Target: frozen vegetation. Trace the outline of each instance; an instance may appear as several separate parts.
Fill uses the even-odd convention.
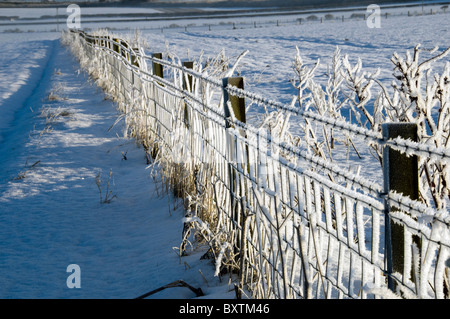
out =
[[[201,287],[207,298],[234,298],[233,286],[228,286],[228,278],[218,276],[220,263],[199,259],[205,252],[205,246],[179,259],[183,223],[196,221],[200,228],[209,226],[194,218],[183,219],[181,204],[166,194],[153,166],[148,165],[144,148],[123,133],[128,128],[115,123],[120,114],[113,103],[80,68],[77,62],[59,42],[60,32],[28,32],[28,26],[18,26],[20,32],[0,32],[4,53],[0,58],[2,78],[0,85],[0,146],[1,150],[0,219],[0,297],[7,298],[132,298],[182,278],[192,286]],[[414,15],[382,16],[380,28],[369,28],[363,19],[332,19],[323,15],[323,21],[292,20],[288,23],[277,23],[285,17],[255,17],[255,24],[244,25],[227,18],[217,29],[209,27],[211,20],[194,20],[196,27],[163,33],[136,22],[137,31],[114,30],[115,34],[139,42],[147,52],[163,52],[166,57],[182,60],[199,60],[203,57],[219,57],[231,65],[240,57],[234,73],[244,76],[246,90],[270,100],[316,112],[320,115],[347,121],[378,133],[384,121],[416,121],[420,127],[420,139],[445,153],[449,142],[449,84],[448,39],[450,34],[447,12],[432,15]],[[343,134],[316,123],[298,121],[283,114],[271,113],[260,104],[254,101],[247,106],[248,123],[274,128],[274,135],[295,144],[301,138],[308,153],[347,169],[350,174],[382,185],[381,149],[350,134]],[[433,157],[428,161],[421,161],[421,192],[425,203],[447,214],[449,168]],[[80,264],[82,275],[82,289],[68,289],[66,266]],[[184,288],[172,288],[156,297],[193,297],[192,291]],[[222,261],[228,248],[224,245],[219,248],[217,261]],[[362,210],[356,210],[356,218],[362,218]],[[322,179],[312,173],[308,178]],[[277,24],[266,24],[269,18]],[[111,26],[106,22],[98,27]]]

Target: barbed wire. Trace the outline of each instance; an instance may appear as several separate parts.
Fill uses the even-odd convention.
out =
[[[442,161],[450,164],[450,149],[445,147],[439,147],[429,144],[417,142],[399,137],[387,140],[382,137],[381,133],[373,131],[355,124],[352,124],[342,119],[325,116],[289,104],[285,104],[262,96],[258,94],[229,85],[224,88],[229,94],[242,98],[247,98],[259,105],[264,105],[315,121],[333,128],[337,128],[350,134],[354,134],[368,141],[373,142],[383,147],[388,146],[409,156],[414,155],[422,157],[427,157],[432,161]],[[97,37],[84,34],[84,37],[93,40],[99,39],[106,42],[116,45],[130,54],[132,54],[139,58],[149,60],[156,63],[180,70],[200,80],[202,80],[218,88],[223,88],[222,81],[213,77],[200,73],[176,63],[137,52],[130,48],[122,44],[123,40],[119,42],[114,41],[107,37]],[[123,59],[128,62],[126,58],[122,56]]]
[[[143,80],[151,82],[158,89],[162,89],[166,93],[187,104],[192,111],[196,112],[203,118],[219,125],[236,139],[237,143],[242,143],[266,155],[300,176],[316,181],[320,186],[353,200],[360,202],[364,207],[381,216],[386,213],[394,220],[402,224],[414,233],[423,234],[424,238],[448,249],[450,245],[449,231],[450,221],[448,211],[435,209],[421,202],[415,201],[394,192],[384,194],[383,187],[376,183],[342,168],[336,164],[314,155],[299,147],[278,139],[270,134],[261,134],[261,129],[249,124],[241,122],[234,118],[233,114],[228,119],[220,106],[224,101],[220,100],[210,104],[208,99],[203,98],[182,88],[173,81],[155,75],[149,70],[132,65],[130,56],[95,43],[89,43],[89,45],[115,55],[133,72]],[[230,85],[224,87],[223,82],[218,79],[185,67],[176,63],[136,52],[119,42],[115,42],[108,38],[103,39],[118,46],[123,50],[140,58],[178,70],[195,78],[237,97],[250,99],[255,103],[300,116],[325,125],[359,136],[370,143],[375,143],[384,147],[388,146],[408,155],[415,155],[429,158],[433,161],[450,162],[450,150],[429,144],[418,143],[400,138],[385,140],[380,133],[349,123],[343,119],[327,117],[292,105],[287,105]],[[315,170],[299,168],[296,162],[279,156],[277,151],[272,148],[277,148],[315,165]],[[348,188],[338,183],[331,182],[323,173],[340,176],[353,187]],[[258,182],[248,172],[232,161],[231,165],[237,171],[252,182]],[[349,244],[349,249],[370,263],[371,259],[364,249],[356,248]],[[260,136],[271,146],[262,149],[258,143]],[[397,208],[401,211],[386,211],[386,204]],[[385,273],[381,263],[379,269],[389,277],[394,275]],[[264,189],[271,196],[276,193],[268,189]],[[219,153],[226,160],[230,160],[227,155]],[[335,234],[331,232],[327,234],[338,238]],[[208,144],[207,138],[200,136]],[[365,193],[374,194],[373,198]],[[381,199],[387,199],[384,204]],[[346,218],[352,218],[350,213]],[[319,222],[318,227],[324,226]]]
[[[229,84],[226,89],[229,93],[237,96],[241,98],[247,98],[257,104],[269,106],[299,116],[318,122],[333,128],[337,128],[348,133],[357,135],[368,141],[376,143],[381,146],[388,146],[405,154],[410,155],[415,155],[429,158],[434,161],[442,161],[450,163],[450,149],[443,147],[436,147],[430,144],[416,142],[398,137],[394,139],[385,140],[380,133],[349,123],[344,120],[325,116],[306,110],[266,98],[259,95],[236,87]]]
[[[263,97],[255,93],[229,85],[224,88],[222,81],[176,63],[137,52],[122,44],[123,41],[115,41],[107,37],[99,37],[91,36],[84,34],[84,38],[98,39],[118,46],[129,53],[146,60],[182,71],[217,88],[224,89],[230,94],[242,98],[248,98],[254,103],[274,108],[318,122],[333,128],[337,128],[350,134],[354,134],[361,137],[365,140],[376,143],[381,146],[388,146],[408,155],[415,155],[429,158],[433,161],[440,161],[450,162],[450,149],[443,147],[439,148],[429,144],[425,144],[399,138],[385,140],[380,133],[349,123],[345,120],[323,116],[313,112],[296,107],[290,104],[284,104],[274,100]],[[265,137],[267,142],[289,153],[304,159],[333,174],[340,176],[361,188],[363,190],[377,196],[383,193],[382,187],[374,182],[351,173],[332,163],[286,143],[278,141],[267,134]],[[164,91],[177,97],[190,99],[195,103],[191,105],[194,109],[197,104],[210,111],[217,117],[213,120],[217,123],[225,116],[224,112],[216,107],[208,105],[194,94],[178,87],[170,81],[134,66],[130,62],[127,58],[106,46],[109,52],[117,55],[132,68],[139,72],[139,76],[143,75],[163,85]],[[253,126],[233,119],[233,124],[248,132],[260,135],[260,131]],[[202,114],[208,118],[212,117],[207,114]],[[104,49],[104,46],[96,46]],[[175,91],[171,92],[167,87]],[[198,107],[197,111],[202,111]]]

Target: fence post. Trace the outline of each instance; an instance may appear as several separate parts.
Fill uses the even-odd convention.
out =
[[[189,75],[185,75],[183,72],[183,90],[187,91],[191,93],[193,92],[193,76],[188,74]],[[185,102],[184,107],[184,122],[187,128],[189,128],[189,116],[187,104]],[[188,69],[193,69],[194,62],[192,61],[185,61],[187,62],[183,62],[183,67],[187,68]]]
[[[129,49],[129,46],[127,42],[122,40],[120,40],[120,44],[124,47],[126,48],[122,50],[121,49],[122,55],[127,61],[130,61],[130,59],[128,51],[125,49]]]
[[[113,49],[116,53],[120,54],[121,52],[120,53],[120,48],[118,44],[119,43],[119,39],[115,38],[113,40]]]
[[[161,78],[164,78],[163,65],[156,62],[153,62],[153,75],[155,75]],[[162,53],[153,53],[152,55],[153,57],[158,59],[162,59]],[[162,83],[158,82],[157,82],[160,86],[164,86]]]
[[[246,122],[245,109],[245,99],[234,95],[230,95],[226,89],[227,85],[231,85],[241,89],[244,89],[244,81],[242,77],[231,77],[222,79],[223,87],[223,99],[226,127],[227,128],[232,128],[231,119],[231,111],[229,108],[229,103],[237,120],[244,123]],[[243,216],[239,216],[239,201],[235,198],[238,185],[237,176],[232,166],[233,165],[237,165],[236,146],[236,140],[229,134],[227,134],[227,148],[228,172],[229,180],[232,222],[236,225],[240,225],[243,232],[244,227],[243,222],[244,221]],[[235,260],[238,264],[242,264],[239,260],[244,257],[241,254],[241,240],[243,235],[236,231],[235,246]],[[240,276],[242,275],[241,270],[243,269],[239,269]]]
[[[228,107],[227,101],[231,102],[232,109],[236,119],[243,123],[246,123],[245,106],[245,99],[237,96],[229,95],[227,90],[225,88],[229,85],[234,86],[240,89],[244,89],[244,82],[243,77],[232,77],[223,79],[224,99],[224,104],[225,116],[230,119],[231,113]],[[230,127],[228,120],[227,122],[227,127]]]
[[[408,156],[385,145],[383,152],[383,161],[384,191],[387,196],[391,190],[409,197],[413,200],[419,200],[419,187],[418,158],[416,155]],[[388,275],[395,272],[410,276],[410,274],[404,274],[404,256],[404,231],[403,226],[392,222],[389,217],[389,212],[397,210],[395,207],[390,207],[386,202],[386,209],[387,211],[385,225],[387,269]],[[399,137],[417,142],[418,140],[418,128],[416,123],[386,123],[382,125],[383,141]],[[390,289],[394,291],[396,287],[391,278],[388,278],[388,284]],[[420,240],[417,236],[413,236],[413,240],[417,245]],[[415,281],[413,275],[412,280]]]
[[[138,47],[136,48],[132,48],[131,51],[132,52],[131,55],[131,64],[139,68],[140,66],[138,61],[138,57],[137,55],[139,52],[140,51]]]
[[[163,65],[156,62],[152,62],[153,69],[153,73],[152,74],[157,76],[161,78],[164,78],[163,73]],[[154,103],[154,106],[153,115],[157,118],[158,111],[157,102],[156,103],[157,96],[156,92],[157,88],[153,84],[152,87]],[[157,143],[155,143],[152,149],[151,156],[154,160],[155,159],[159,151],[159,147]],[[153,57],[158,59],[162,59],[162,53],[153,53],[152,55]],[[160,133],[160,125],[156,125],[157,134],[159,137]],[[162,86],[163,86],[163,84],[157,81],[155,82]]]
[[[187,91],[192,92],[193,86],[193,76],[188,74],[186,78],[184,75],[183,78],[183,89],[185,90],[189,90]],[[192,61],[185,61],[187,62],[183,62],[183,67],[184,67],[188,69],[193,69],[194,62]],[[187,77],[187,81],[186,80]]]
[[[153,62],[153,74],[161,78],[164,78],[163,73],[163,65],[155,62]],[[162,53],[153,53],[152,55],[153,57],[158,59],[162,59]]]

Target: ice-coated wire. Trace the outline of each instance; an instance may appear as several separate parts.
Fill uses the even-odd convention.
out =
[[[393,191],[389,191],[388,198],[391,206],[394,206],[403,211],[408,212],[408,214],[415,218],[418,218],[425,221],[439,221],[450,227],[450,216],[448,210],[437,210],[432,207],[428,206],[421,202],[409,198]]]
[[[306,110],[263,97],[255,93],[229,85],[225,89],[231,94],[243,98],[247,98],[258,104],[268,106],[310,119],[310,120],[321,123],[333,128],[337,128],[341,130],[361,137],[366,140],[376,143],[381,146],[388,146],[392,148],[408,155],[415,155],[429,158],[435,161],[441,161],[450,163],[450,149],[403,139],[400,137],[394,139],[384,140],[380,133],[347,122],[343,120],[320,115],[311,111]],[[211,84],[218,88],[222,88],[222,81],[195,71],[175,63],[136,52],[128,47],[122,45],[122,41],[115,42],[105,36],[100,39],[118,46],[124,51],[137,57],[170,67],[178,69],[196,78]],[[130,64],[127,58],[113,51],[117,55],[123,60]],[[86,34],[85,37],[94,40],[97,38]],[[107,46],[101,48],[111,51]]]
[[[229,84],[226,89],[229,93],[237,96],[241,98],[247,98],[251,100],[256,104],[269,106],[289,113],[307,118],[313,121],[321,123],[333,128],[337,128],[341,130],[361,137],[366,140],[376,143],[381,146],[388,146],[392,148],[408,155],[426,156],[434,160],[450,163],[450,149],[443,147],[436,147],[432,145],[406,140],[400,137],[394,139],[384,140],[380,133],[352,124],[340,119],[320,115],[316,113],[266,98],[254,93],[236,87]]]
[[[194,70],[166,60],[146,55],[138,55],[142,57],[142,58],[150,60],[155,63],[178,69],[198,79],[205,81],[205,82],[209,83],[218,88],[222,88],[222,83],[221,81],[217,79],[203,74],[195,71]]]
[[[285,142],[280,142],[270,137],[270,134],[262,137],[269,143],[284,150],[317,166],[324,169],[328,172],[341,177],[355,185],[358,185],[360,189],[373,195],[378,196],[383,192],[383,188],[375,182],[361,176],[356,175],[349,171],[342,168],[336,164],[325,160],[317,156],[310,154],[306,151]],[[260,134],[257,128],[251,125],[235,120],[233,124],[256,135]],[[236,132],[236,136],[240,135],[240,133]],[[250,141],[246,140],[246,143],[251,143]],[[270,156],[270,153],[265,154]]]
[[[128,91],[131,84],[127,71],[131,71],[143,81],[151,83],[162,97],[159,107],[164,110],[164,114],[147,114],[157,124],[151,124],[149,128],[170,151],[173,143],[166,134],[160,135],[159,126],[165,126],[164,132],[172,129],[173,122],[167,122],[167,117],[179,123],[184,123],[174,103],[183,102],[197,119],[217,125],[239,143],[270,159],[272,174],[288,174],[285,181],[274,179],[275,187],[260,185],[258,179],[222,151],[216,148],[216,137],[211,140],[196,129],[191,133],[203,143],[212,143],[208,146],[227,163],[240,182],[257,192],[261,191],[258,201],[262,205],[258,208],[245,199],[249,216],[256,215],[264,225],[270,228],[263,231],[264,240],[279,240],[278,248],[286,249],[286,259],[275,249],[269,254],[258,250],[257,245],[251,243],[251,234],[248,229],[245,237],[250,241],[247,245],[255,250],[250,258],[259,258],[262,267],[263,262],[269,264],[267,276],[257,277],[267,279],[268,295],[278,297],[294,294],[300,295],[297,284],[285,283],[291,269],[279,268],[279,262],[288,260],[294,254],[301,254],[281,227],[289,217],[303,225],[306,238],[312,235],[310,213],[316,214],[314,223],[327,243],[338,248],[336,258],[328,251],[311,252],[311,261],[308,266],[313,275],[320,273],[323,282],[317,285],[317,294],[324,286],[323,278],[328,282],[328,288],[339,291],[339,296],[356,298],[355,287],[350,287],[351,282],[361,281],[362,286],[367,279],[367,271],[375,271],[392,277],[402,285],[397,274],[385,273],[383,258],[373,258],[382,253],[376,249],[382,239],[378,239],[372,247],[372,255],[367,253],[364,239],[368,230],[362,228],[368,214],[373,214],[373,227],[380,228],[379,218],[384,214],[385,205],[380,199],[385,198],[390,206],[401,210],[388,213],[393,220],[398,221],[413,233],[422,235],[438,247],[433,253],[450,248],[449,233],[450,219],[447,211],[436,210],[424,204],[395,193],[384,194],[381,186],[289,143],[280,141],[268,134],[260,135],[260,129],[237,120],[232,116],[226,119],[224,109],[217,106],[224,101],[210,102],[180,87],[178,82],[158,77],[147,70],[144,63],[139,67],[132,64],[131,56],[176,69],[220,90],[224,89],[221,81],[175,63],[136,52],[124,41],[84,34],[84,51],[91,59],[89,67],[105,67],[104,60],[108,55],[114,57],[114,61],[121,62],[118,75],[113,78],[113,85]],[[376,132],[349,123],[343,120],[321,116],[313,112],[280,103],[228,85],[225,89],[231,95],[251,99],[255,103],[291,113],[361,137],[368,142],[391,147],[409,155],[427,156],[433,161],[449,162],[450,150],[397,138],[386,141]],[[306,180],[297,185],[298,205],[289,198],[285,197],[283,187],[291,188],[290,175]],[[144,110],[134,104],[132,96],[123,96],[123,92],[116,92],[118,97],[122,96],[127,116]],[[233,219],[228,207],[218,207],[218,214],[234,224],[233,231],[242,232],[241,225]],[[345,180],[355,187],[350,189],[331,181],[324,172]],[[303,159],[312,164],[317,171],[298,167],[297,159]],[[311,262],[320,256],[327,267],[326,273]],[[273,154],[271,148],[264,149],[254,140],[255,136],[278,151]],[[243,194],[225,186],[236,199],[242,199]],[[247,258],[250,267],[261,276],[261,269]],[[334,217],[327,215],[327,223],[322,222],[322,208],[329,214],[335,213]],[[357,235],[362,242],[349,244],[351,234]],[[307,213],[303,213],[302,196],[307,196]],[[278,213],[272,216],[270,201],[275,202]],[[278,149],[293,156],[294,160],[279,155]],[[327,266],[337,267],[338,271],[336,278]],[[350,275],[349,286],[343,284],[345,275]],[[356,266],[360,262],[370,264],[369,268]],[[354,214],[356,217],[357,234],[353,227]],[[120,48],[119,52],[112,50],[112,45]],[[199,159],[204,159],[202,155],[192,154]],[[350,270],[347,262],[350,255]],[[279,291],[284,286],[284,295]],[[263,214],[256,214],[259,208]],[[362,269],[362,274],[357,273]]]

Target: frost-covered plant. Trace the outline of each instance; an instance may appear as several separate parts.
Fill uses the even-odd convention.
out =
[[[294,70],[298,78],[292,82],[293,86],[298,90],[298,99],[299,107],[307,110],[315,106],[313,102],[315,98],[314,94],[319,92],[314,89],[318,87],[314,81],[314,73],[320,63],[319,59],[311,69],[306,65],[305,65],[301,56],[299,48],[297,46],[297,53],[294,62]],[[308,119],[305,119],[305,124],[299,124],[304,133],[304,137],[307,147],[311,149],[315,155],[319,156],[325,159],[325,155],[323,151],[322,143],[317,138],[316,131]],[[318,95],[323,95],[323,92]]]
[[[325,117],[329,117],[344,121],[341,111],[344,107],[348,105],[351,98],[344,91],[344,86],[346,78],[344,71],[344,64],[346,60],[341,57],[341,50],[337,47],[333,56],[331,66],[329,66],[326,74],[327,80],[325,85],[322,85],[315,80],[315,73],[320,65],[320,59],[317,60],[311,68],[305,64],[301,56],[298,46],[294,60],[293,67],[296,77],[292,82],[298,93],[298,103],[299,107],[305,110],[312,110]],[[305,118],[299,125],[303,132],[305,145],[313,154],[320,157],[325,160],[333,161],[333,154],[343,151],[335,148],[337,142],[341,143],[347,147],[347,150],[351,146],[359,156],[357,149],[351,138],[348,134],[336,134],[333,129]]]
[[[233,243],[217,219],[214,186],[211,182],[214,175],[214,163],[201,162],[191,154],[193,137],[192,133],[187,127],[208,129],[207,121],[192,118],[196,123],[188,123],[190,119],[189,114],[185,112],[186,101],[177,94],[171,95],[163,82],[160,88],[152,79],[142,76],[144,84],[137,94],[127,92],[125,96],[121,92],[120,88],[127,80],[122,81],[111,76],[111,68],[108,61],[100,54],[81,62],[88,72],[96,77],[96,82],[111,94],[118,103],[123,115],[119,118],[125,118],[129,137],[134,137],[143,144],[151,155],[148,159],[152,167],[158,165],[159,176],[165,188],[165,192],[183,200],[185,211],[185,230],[182,241],[181,250],[185,249],[188,243],[187,235],[192,228],[197,240],[205,241],[209,246],[219,268],[223,265],[231,265],[236,262],[229,253],[219,254],[225,242]],[[242,52],[233,63],[225,54],[223,50],[217,56],[206,57],[202,54],[197,59],[193,59],[193,71],[205,76],[219,78],[232,76],[246,52]],[[166,67],[164,81],[168,81],[182,91],[190,76],[181,69],[182,60],[167,43],[163,58],[178,67]],[[220,107],[222,90],[197,77],[193,77],[192,89],[187,90],[205,105]],[[164,121],[169,120],[172,124],[169,140],[164,140],[154,132],[159,130],[158,124],[152,123],[153,119],[146,114],[155,105],[160,105],[172,111],[168,115],[171,119],[161,119]],[[71,45],[77,50],[86,50],[82,47],[78,48],[76,43]],[[137,35],[133,42],[141,43]],[[151,127],[153,132],[149,133],[147,127]],[[83,53],[79,56],[83,60]]]
[[[450,96],[449,73],[450,69],[449,62],[446,63],[441,74],[431,75],[432,64],[443,58],[450,52],[450,48],[424,61],[420,61],[420,54],[422,50],[418,44],[414,49],[414,53],[406,52],[406,59],[395,53],[391,59],[394,66],[394,80],[391,86],[393,93],[389,93],[388,89],[376,79],[379,73],[367,74],[362,73],[360,62],[353,70],[346,62],[347,80],[350,88],[355,88],[356,101],[352,101],[354,106],[352,109],[357,118],[360,125],[381,132],[381,124],[385,122],[403,122],[418,123],[418,143],[429,144],[439,148],[450,146],[449,142],[450,132]],[[432,158],[421,158],[419,171],[421,176],[420,191],[422,199],[428,204],[432,204],[439,209],[445,208],[448,199],[450,182],[447,164],[436,161]],[[381,164],[382,162],[382,147],[373,143],[372,146]],[[381,89],[375,95],[370,92],[375,81]],[[352,76],[352,70],[356,71],[360,76]],[[437,48],[429,51],[430,55],[436,52]],[[359,120],[364,116],[366,123]],[[376,99],[370,99],[373,94]]]
[[[101,176],[101,172],[100,170],[96,176],[96,184],[98,188],[99,191],[100,201],[101,204],[106,203],[111,203],[112,200],[118,196],[114,194],[112,194],[112,190],[110,190],[111,178],[114,185],[114,179],[112,175],[112,169],[110,169],[108,180],[106,187],[106,191],[103,198],[102,193],[102,186],[103,182]]]
[[[183,162],[187,175],[191,177],[189,186],[184,195],[187,200],[185,221],[201,241],[205,241],[209,247],[209,255],[213,256],[217,269],[227,268],[232,269],[237,268],[235,255],[228,250],[224,252],[224,245],[235,245],[233,236],[226,232],[219,218],[218,197],[222,196],[215,187],[214,178],[218,163],[211,163],[208,159],[208,154],[200,154],[207,161],[203,162],[194,156],[187,161]],[[190,58],[193,63],[193,70],[205,77],[223,78],[232,76],[238,67],[240,62],[247,53],[247,51],[242,52],[233,62],[222,49],[217,55],[206,58],[202,52],[196,59]],[[193,77],[192,87],[188,91],[201,101],[204,106],[222,108],[222,90],[197,77]],[[179,121],[178,132],[185,132],[176,135],[175,145],[182,145],[185,152],[189,153],[194,145],[189,145],[190,133],[184,131],[186,123],[193,130],[195,126],[200,126],[207,131],[211,129],[206,119],[192,119],[196,124]],[[189,81],[189,76],[180,71],[174,71],[173,77],[176,84],[182,87],[183,83]],[[168,59],[181,66],[181,59],[166,46]],[[182,119],[185,115],[183,106],[177,118]],[[202,138],[208,139],[207,134]]]
[[[408,50],[406,54],[406,59],[395,53],[391,60],[394,65],[394,75],[396,79],[392,85],[394,92],[392,98],[385,96],[390,119],[392,121],[418,123],[418,138],[420,143],[429,144],[438,148],[450,148],[450,62],[446,61],[441,74],[431,75],[433,63],[447,56],[450,52],[449,48],[436,55],[437,47],[428,52],[435,55],[424,61],[420,61],[420,53],[427,50],[422,49],[417,44],[412,55]],[[448,164],[435,160],[431,157],[420,159],[420,175],[422,179],[420,189],[423,200],[429,204],[433,201],[435,208],[444,209],[449,198],[450,177]],[[428,195],[431,194],[431,201]]]
[[[432,74],[432,67],[450,53],[450,48],[437,53],[438,47],[431,50],[423,50],[418,44],[410,54],[409,50],[404,58],[395,52],[391,59],[394,66],[394,80],[389,88],[378,79],[380,71],[370,72],[364,71],[360,59],[352,66],[347,55],[341,58],[338,50],[334,53],[332,72],[328,72],[328,82],[322,86],[315,81],[314,74],[319,62],[311,68],[305,65],[298,51],[293,67],[298,77],[294,85],[298,90],[299,107],[312,110],[323,116],[342,119],[339,110],[345,107],[350,110],[351,122],[381,134],[381,124],[389,122],[403,122],[416,123],[418,127],[418,143],[433,146],[437,151],[448,149],[450,145],[450,62],[444,62],[439,74]],[[437,209],[436,218],[425,223],[437,237],[430,241],[423,239],[420,248],[413,245],[413,253],[408,253],[405,249],[405,269],[414,269],[414,283],[409,282],[408,286],[416,288],[416,294],[408,292],[408,288],[400,286],[402,297],[426,297],[429,293],[434,294],[440,298],[449,293],[448,269],[442,265],[446,258],[446,248],[438,245],[440,236],[448,236],[447,225],[439,222],[439,216],[449,216],[446,211],[450,196],[450,171],[448,163],[431,155],[419,157],[420,197],[426,205]],[[307,147],[313,150],[315,155],[325,158],[325,149],[333,149],[324,145],[330,144],[325,131],[322,136],[314,135],[319,124],[314,126],[305,119],[304,131]],[[383,146],[371,141],[370,146],[373,156],[383,165]],[[392,292],[377,288],[372,292],[381,296],[392,296]],[[434,276],[430,273],[437,254],[439,258]],[[421,60],[421,53],[428,53],[429,57]],[[430,287],[434,287],[435,292],[430,292]]]
[[[363,70],[362,65],[362,61],[358,58],[357,62],[353,67],[349,61],[349,58],[346,54],[342,60],[342,73],[345,80],[346,88],[344,95],[347,97],[347,104],[351,111],[353,121],[354,121],[360,126],[376,131],[381,131],[381,125],[385,120],[382,105],[378,100],[372,101],[372,88],[375,83],[374,79],[379,75],[380,71],[379,69],[373,73],[369,73]],[[381,164],[382,156],[382,147],[375,143],[371,143],[370,146],[375,152],[374,157],[378,159]]]
[[[326,84],[322,86],[315,79],[315,72],[319,65],[319,60],[311,67],[305,65],[298,49],[294,62],[294,69],[297,79],[292,83],[298,91],[298,103],[300,108],[315,110],[320,115],[340,119],[344,119],[340,113],[340,109],[347,108],[351,110],[351,121],[376,132],[381,132],[381,124],[388,122],[406,122],[417,123],[419,128],[419,143],[426,144],[442,149],[450,147],[450,63],[446,62],[440,74],[431,75],[433,63],[449,55],[450,48],[436,54],[438,47],[431,50],[422,50],[418,44],[412,53],[406,51],[406,59],[395,52],[391,60],[394,65],[394,80],[389,88],[377,79],[381,71],[370,72],[364,71],[360,59],[352,66],[347,55],[341,56],[339,48],[335,51]],[[436,160],[432,156],[428,158],[421,158],[419,171],[421,179],[420,190],[422,200],[439,209],[445,208],[449,199],[450,176],[448,164]],[[335,142],[340,140],[331,135],[332,131],[322,127],[322,134],[318,135],[318,125],[305,120],[301,127],[304,133],[304,140],[307,146],[315,155],[332,160],[332,152]],[[370,143],[371,154],[382,164],[383,155],[383,147],[376,143]],[[420,61],[420,53],[426,51],[432,56],[424,61]],[[357,151],[349,136],[340,141],[350,145]]]
[[[54,84],[51,91],[49,92],[48,96],[48,100],[51,101],[56,101],[67,100],[67,99],[63,94],[65,89],[65,85],[63,83],[57,82],[59,83]]]

